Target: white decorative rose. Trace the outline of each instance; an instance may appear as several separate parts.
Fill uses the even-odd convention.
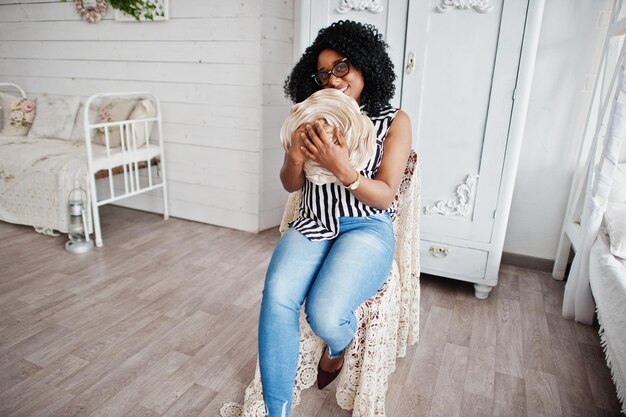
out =
[[[13,121],[17,122],[21,122],[23,119],[23,112],[19,111],[15,111],[11,112],[10,116],[12,120]]]

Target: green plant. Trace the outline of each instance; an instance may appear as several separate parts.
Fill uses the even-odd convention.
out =
[[[106,0],[111,6],[132,16],[137,20],[143,19],[154,20],[154,16],[164,16],[164,12],[160,6],[158,7],[152,0]]]
[[[162,4],[157,0],[104,0],[114,8],[124,12],[138,20],[144,19],[153,20],[155,16],[165,16]],[[83,5],[81,0],[80,3],[80,9],[84,9],[88,13],[93,9],[85,9]],[[69,0],[61,0],[65,2]],[[99,18],[94,21],[99,21]]]

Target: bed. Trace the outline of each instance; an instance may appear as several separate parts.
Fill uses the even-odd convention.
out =
[[[67,232],[69,220],[67,212],[68,196],[73,189],[78,188],[84,190],[88,229],[94,232],[97,247],[103,244],[99,213],[100,206],[139,194],[156,190],[162,190],[164,219],[168,215],[160,105],[157,98],[146,92],[100,93],[81,101],[79,97],[61,98],[37,97],[35,115],[27,134],[0,134],[0,220],[34,227],[38,232],[51,235]],[[0,89],[18,91],[18,96],[1,95],[0,104],[17,98],[25,106],[27,96],[22,88],[12,83],[0,83]],[[7,133],[6,123],[14,121],[12,114],[4,110],[3,133]],[[51,128],[61,117],[65,124]]]
[[[584,136],[579,159],[579,176],[573,181],[552,276],[556,279],[563,279],[570,249],[575,252],[565,287],[562,313],[565,318],[592,325],[596,316],[599,324],[601,341],[622,408],[622,413],[626,413],[626,147],[626,51],[626,43],[623,38],[626,33],[626,19],[614,20],[608,29],[602,61]],[[617,5],[612,16],[620,15]]]
[[[622,413],[626,412],[626,292],[626,260],[613,255],[610,250],[610,242],[606,231],[602,229],[593,245],[590,253],[589,272],[591,290],[595,299],[597,300],[596,309],[600,330],[600,335],[607,362],[611,372],[618,396],[622,404]]]

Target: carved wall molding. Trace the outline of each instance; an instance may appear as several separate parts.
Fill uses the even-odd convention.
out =
[[[472,174],[468,174],[464,183],[457,186],[456,195],[457,193],[456,200],[441,200],[428,207],[424,207],[424,214],[440,214],[446,216],[469,216],[471,209],[470,203],[473,199],[476,189],[477,180],[479,175],[474,173]]]
[[[443,13],[453,9],[472,9],[479,13],[484,14],[492,10],[494,8],[490,4],[490,0],[440,0],[440,5],[436,9],[438,12]]]
[[[344,14],[350,12],[351,10],[358,11],[362,11],[367,10],[372,13],[381,13],[383,10],[379,0],[341,0],[340,3],[335,10],[340,14]]]

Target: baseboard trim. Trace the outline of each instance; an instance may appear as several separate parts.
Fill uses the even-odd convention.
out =
[[[503,252],[502,256],[501,263],[514,266],[535,270],[546,272],[552,272],[554,265],[554,260],[547,259],[523,255],[513,253]]]

